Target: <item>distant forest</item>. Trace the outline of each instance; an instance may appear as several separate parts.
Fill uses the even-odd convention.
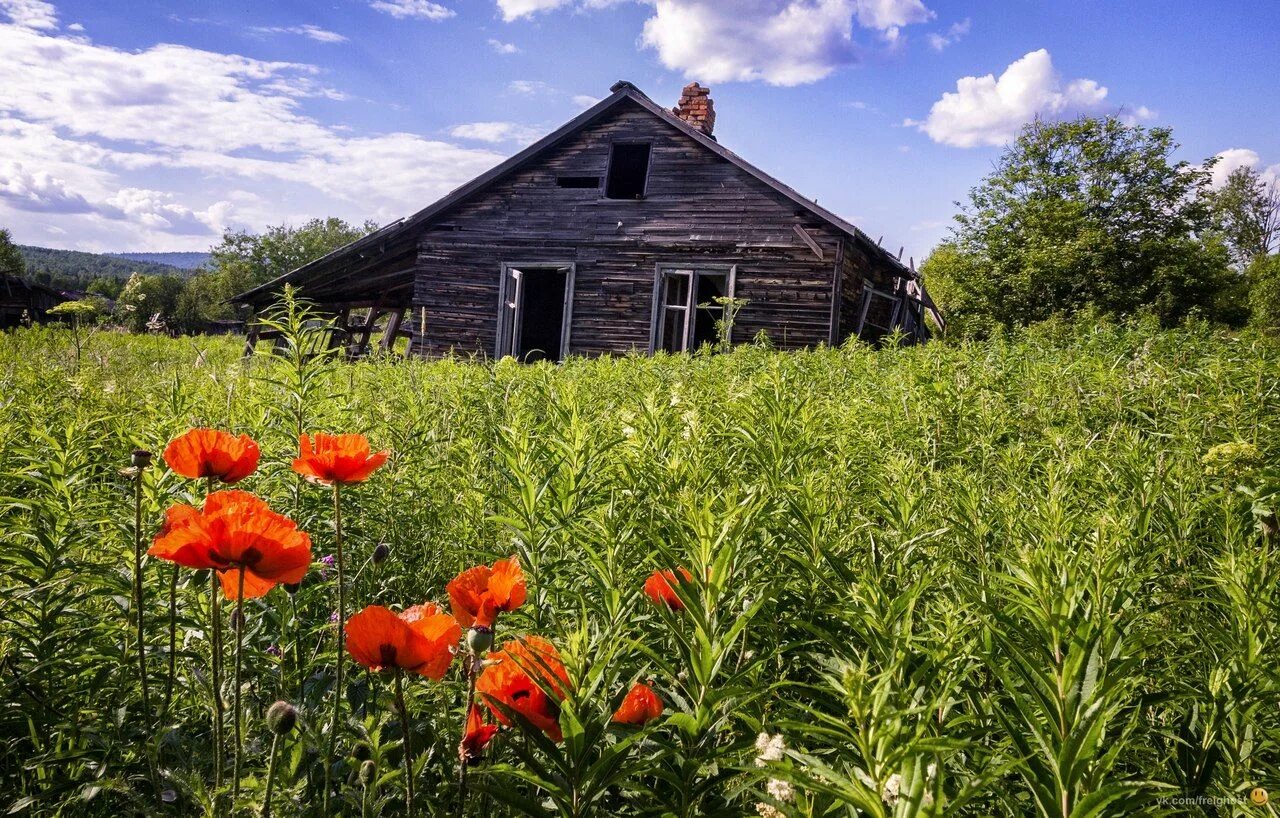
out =
[[[164,253],[102,254],[19,245],[18,248],[26,263],[26,278],[61,290],[86,291],[96,279],[117,279],[122,284],[134,272],[150,275],[188,277],[194,273],[193,269],[209,257],[207,253]]]

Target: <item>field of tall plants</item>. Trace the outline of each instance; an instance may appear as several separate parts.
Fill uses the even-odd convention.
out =
[[[930,816],[1276,815],[1280,792],[1280,579],[1276,511],[1280,479],[1280,340],[1187,328],[1052,323],[984,343],[776,352],[757,344],[721,354],[571,360],[563,365],[323,358],[298,311],[279,317],[288,348],[243,359],[235,339],[146,337],[37,328],[0,335],[0,812],[29,816],[187,815]],[[334,442],[312,433],[363,435]]]

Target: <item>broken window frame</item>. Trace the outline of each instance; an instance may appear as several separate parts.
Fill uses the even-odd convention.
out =
[[[653,294],[649,351],[651,355],[660,349],[674,354],[695,351],[694,340],[697,310],[724,317],[724,305],[706,307],[698,306],[697,297],[700,277],[711,276],[725,279],[725,297],[733,298],[735,293],[737,265],[685,265],[660,262],[656,267]],[[668,317],[672,313],[683,315],[679,349],[666,350],[664,343]],[[684,304],[668,304],[669,282],[676,277],[687,278]],[[730,343],[734,329],[730,328]],[[712,343],[716,339],[704,339]]]
[[[531,261],[527,262],[502,262],[501,267],[497,319],[497,327],[494,350],[495,358],[516,357],[513,348],[521,336],[523,313],[521,302],[523,295],[523,269],[552,269],[563,272],[566,277],[561,333],[561,358],[569,356],[571,337],[572,313],[575,283],[576,267],[575,262],[555,261]]]

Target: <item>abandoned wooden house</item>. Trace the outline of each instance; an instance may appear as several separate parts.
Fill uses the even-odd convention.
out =
[[[764,332],[780,349],[839,343],[853,335],[872,342],[898,329],[911,341],[928,338],[927,312],[939,327],[942,321],[915,271],[851,224],[759,170],[719,144],[713,134],[715,112],[706,88],[690,83],[674,109],[663,108],[625,80],[614,85],[610,95],[547,136],[411,217],[397,221],[268,283],[234,298],[260,311],[275,301],[286,283],[334,318],[334,343],[359,356],[375,342],[390,350],[399,337],[409,337],[408,354],[435,356],[458,352],[533,360],[643,351],[692,351],[727,330],[731,341],[747,341]],[[250,350],[264,336],[250,326]]]
[[[0,273],[0,330],[35,323],[43,323],[50,319],[47,315],[48,310],[70,299],[60,291],[44,285],[28,281],[18,276]]]

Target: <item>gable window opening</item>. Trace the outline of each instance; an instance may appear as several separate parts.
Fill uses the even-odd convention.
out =
[[[612,199],[640,199],[644,197],[650,159],[650,143],[616,143],[612,146],[606,182],[605,197]]]
[[[600,185],[600,178],[597,176],[559,176],[556,180],[558,187],[568,189],[598,189]]]
[[[733,298],[734,269],[697,269],[672,267],[660,269],[658,275],[654,349],[672,353],[691,352],[706,344],[714,345],[720,340],[718,336],[725,309],[723,302],[716,299]]]

